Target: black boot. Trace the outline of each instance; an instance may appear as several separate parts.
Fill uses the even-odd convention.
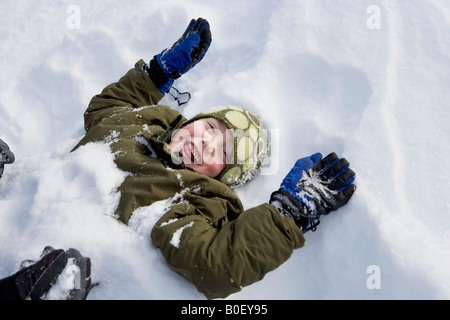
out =
[[[43,257],[37,262],[21,270],[14,275],[16,287],[22,300],[38,300],[42,299],[55,281],[56,279],[66,266],[68,259],[67,254],[61,249],[55,250],[48,246],[43,253]]]

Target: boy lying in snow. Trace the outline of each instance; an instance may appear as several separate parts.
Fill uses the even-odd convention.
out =
[[[269,202],[244,211],[240,200],[231,188],[247,182],[257,173],[267,155],[268,145],[259,117],[239,107],[225,107],[210,109],[188,120],[177,111],[158,103],[170,89],[175,80],[202,60],[211,43],[211,35],[208,22],[201,18],[192,20],[183,36],[170,48],[159,53],[147,64],[141,60],[119,81],[108,86],[92,99],[84,115],[86,135],[73,150],[90,142],[109,141],[118,169],[129,173],[119,188],[121,197],[115,213],[120,222],[128,223],[136,209],[147,207],[160,200],[172,199],[172,206],[164,212],[152,230],[151,238],[173,270],[195,285],[208,298],[223,298],[263,278],[266,273],[278,267],[289,258],[295,249],[304,245],[304,232],[316,228],[320,215],[329,213],[347,203],[356,188],[352,183],[355,175],[347,161],[332,154],[325,158],[318,154],[299,160],[284,180],[279,190],[273,193]]]

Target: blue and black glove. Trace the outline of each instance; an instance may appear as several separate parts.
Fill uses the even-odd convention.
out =
[[[161,93],[167,93],[172,86],[174,81],[191,69],[202,60],[210,46],[212,39],[209,23],[206,19],[201,18],[197,19],[192,19],[186,30],[182,36],[170,49],[166,49],[152,59],[146,70],[152,80],[158,88]]]
[[[4,169],[4,164],[10,164],[14,162],[15,161],[15,157],[13,153],[11,151],[8,146],[4,141],[0,139],[0,177],[1,179]]]
[[[323,159],[321,153],[317,153],[311,156],[299,159],[283,181],[278,191],[274,192],[271,196],[270,203],[276,207],[279,211],[293,219],[296,224],[305,232],[310,230],[315,231],[320,221],[319,216],[328,214],[338,209],[344,205],[349,201],[357,187],[353,184],[355,177],[355,172],[349,168],[349,162],[344,158],[339,158],[334,152]]]

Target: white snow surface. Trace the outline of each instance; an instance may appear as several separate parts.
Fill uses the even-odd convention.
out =
[[[347,206],[323,218],[316,232],[306,233],[306,247],[295,250],[289,260],[262,280],[233,295],[228,299],[450,299],[450,170],[450,107],[450,2],[433,0],[282,0],[212,1],[152,0],[120,1],[0,0],[3,4],[0,16],[0,138],[9,144],[16,157],[16,163],[6,166],[0,185],[0,277],[5,277],[17,271],[22,260],[38,258],[45,245],[67,249],[73,247],[92,259],[92,281],[99,282],[87,299],[206,299],[192,285],[170,270],[159,251],[149,239],[150,229],[171,199],[138,211],[130,227],[119,223],[112,215],[119,196],[115,190],[125,176],[115,166],[107,144],[89,144],[70,154],[71,148],[84,136],[83,113],[92,97],[127,72],[141,58],[147,61],[177,40],[193,17],[207,18],[212,27],[213,43],[204,60],[174,84],[178,89],[191,92],[193,99],[181,110],[188,118],[212,106],[239,105],[259,114],[272,135],[272,154],[261,175],[248,184],[236,190],[246,208],[265,203],[298,158],[321,152],[324,156],[333,151],[348,159],[357,175],[357,191]],[[166,96],[162,103],[177,107],[172,99]]]

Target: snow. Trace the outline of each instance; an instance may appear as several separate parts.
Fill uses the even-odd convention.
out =
[[[68,262],[63,270],[56,280],[55,284],[52,287],[44,297],[45,300],[65,300],[69,291],[75,288],[79,289],[81,285],[75,285],[80,283],[80,269],[74,262],[74,258],[69,258]]]
[[[170,242],[171,245],[178,249],[180,245],[181,241],[181,237],[183,232],[185,229],[193,226],[194,222],[190,222],[190,223],[180,228],[174,233]]]
[[[170,270],[149,238],[149,230],[168,203],[163,201],[136,213],[133,225],[124,226],[111,216],[118,199],[116,188],[125,177],[115,166],[107,143],[87,145],[73,153],[69,152],[83,135],[83,113],[91,97],[124,74],[141,58],[147,61],[176,41],[192,18],[206,17],[212,26],[213,43],[204,60],[175,83],[176,88],[192,93],[192,100],[179,108],[188,118],[212,106],[233,105],[242,106],[260,115],[271,134],[272,150],[268,164],[254,181],[237,190],[246,208],[265,203],[298,158],[320,152],[325,155],[333,151],[347,158],[356,174],[357,191],[347,206],[323,218],[316,232],[306,233],[306,246],[295,251],[289,260],[262,280],[233,295],[229,299],[450,299],[450,236],[450,174],[448,162],[450,155],[449,100],[450,2],[426,0],[309,0],[225,1],[137,0],[130,3],[116,0],[90,1],[35,1],[19,0],[7,3],[3,0],[0,27],[1,76],[0,89],[0,138],[9,144],[16,157],[16,163],[6,166],[0,185],[0,278],[16,272],[22,260],[38,258],[44,247],[75,248],[92,260],[92,279],[101,284],[92,290],[87,299],[205,299],[193,286]],[[172,97],[164,97],[163,103],[178,108]]]

